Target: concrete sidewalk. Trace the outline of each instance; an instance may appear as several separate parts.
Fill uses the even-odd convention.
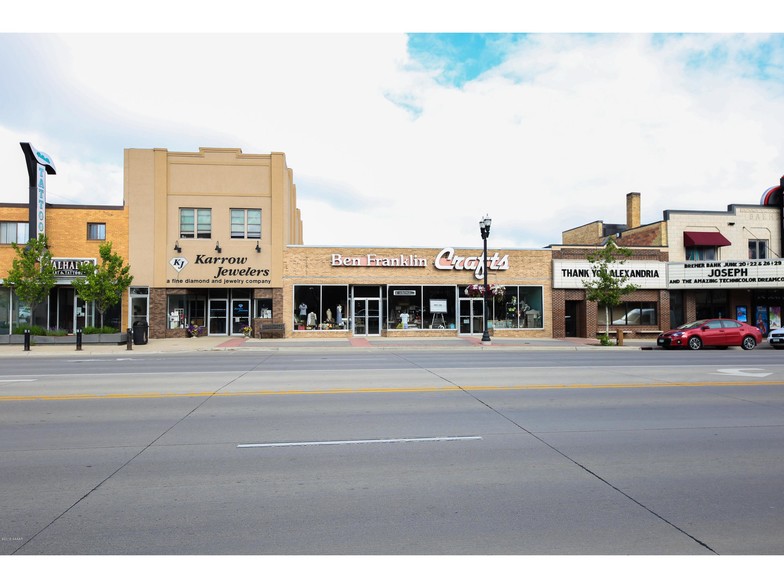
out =
[[[482,344],[479,336],[459,336],[443,338],[421,337],[394,338],[376,337],[264,339],[218,336],[206,336],[193,338],[149,339],[147,344],[134,346],[129,350],[126,344],[82,344],[82,351],[77,351],[74,344],[33,344],[29,351],[25,351],[22,344],[0,344],[0,357],[24,357],[73,355],[77,356],[92,355],[130,355],[137,354],[218,351],[240,351],[244,352],[294,350],[307,351],[346,350],[363,351],[386,350],[481,350],[485,351],[566,350],[597,350],[618,351],[656,348],[655,340],[626,340],[623,347],[612,346],[602,347],[596,339],[521,339],[494,337],[489,344]]]

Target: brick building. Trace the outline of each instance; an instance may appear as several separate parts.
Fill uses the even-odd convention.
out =
[[[618,271],[626,271],[637,290],[623,297],[621,304],[611,310],[609,330],[613,333],[623,329],[624,334],[638,338],[655,338],[661,331],[669,328],[670,305],[667,287],[667,265],[668,257],[666,223],[661,221],[641,226],[641,195],[633,192],[626,195],[626,224],[609,224],[599,220],[562,232],[562,245],[552,246],[553,264],[553,333],[555,337],[595,337],[606,330],[606,314],[599,311],[598,304],[587,300],[583,281],[590,278],[590,265],[587,261],[587,256],[601,247],[612,237],[619,246],[630,249],[633,255],[617,267]]]
[[[47,329],[73,332],[86,326],[98,326],[101,320],[93,306],[79,299],[71,283],[78,273],[74,270],[78,263],[86,261],[98,261],[99,246],[108,241],[112,242],[113,251],[128,260],[128,217],[124,206],[57,205],[46,203],[46,233],[51,253],[57,269],[57,282],[46,302],[36,307],[33,317],[33,324]],[[4,279],[16,255],[11,242],[26,243],[29,235],[29,204],[0,204],[0,279]],[[24,307],[16,297],[10,284],[3,284],[0,288],[0,335],[8,335],[14,328],[28,323],[30,309]],[[109,310],[105,316],[105,324],[122,329],[127,323],[128,300],[124,298],[122,304]]]

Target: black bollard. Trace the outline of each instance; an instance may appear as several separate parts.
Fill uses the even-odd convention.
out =
[[[29,329],[24,330],[24,346],[23,350],[26,351],[30,351],[31,334]]]
[[[81,329],[77,329],[76,334],[76,348],[77,352],[82,350],[82,331]]]
[[[127,350],[132,350],[133,348],[133,332],[131,328],[127,328]]]

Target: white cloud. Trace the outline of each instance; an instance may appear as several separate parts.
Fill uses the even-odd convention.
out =
[[[779,84],[749,77],[732,61],[724,68],[686,69],[686,56],[716,43],[711,36],[688,36],[654,47],[646,35],[584,37],[545,34],[526,44],[501,65],[459,89],[441,86],[407,58],[404,35],[280,35],[64,36],[63,76],[71,85],[61,96],[79,96],[107,126],[105,136],[89,124],[87,136],[56,136],[57,125],[45,120],[35,138],[0,128],[0,195],[26,190],[26,173],[18,142],[27,139],[51,154],[58,166],[58,175],[50,180],[49,191],[66,202],[121,203],[123,147],[155,147],[193,151],[201,147],[241,147],[245,153],[283,151],[295,173],[307,244],[463,246],[481,245],[477,223],[486,212],[493,217],[492,247],[536,247],[559,242],[561,231],[590,221],[625,222],[625,193],[641,191],[643,223],[659,220],[664,208],[724,210],[729,203],[756,203],[765,187],[776,184],[784,169],[781,142],[784,108]],[[92,141],[112,145],[106,158],[80,147]],[[742,37],[720,39],[735,48],[756,40]]]

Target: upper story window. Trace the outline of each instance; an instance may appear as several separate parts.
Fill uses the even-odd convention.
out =
[[[9,244],[13,243],[22,244],[26,243],[29,239],[29,223],[23,222],[12,221],[10,222],[0,222],[0,244]]]
[[[703,247],[695,246],[693,247],[686,247],[686,260],[690,261],[711,260],[717,260],[717,247]]]
[[[180,208],[180,238],[211,238],[211,209]]]
[[[749,249],[749,259],[766,259],[768,256],[768,240],[755,240],[751,239],[748,241]]]
[[[106,227],[105,223],[87,223],[87,240],[106,240]]]
[[[244,238],[251,239],[261,239],[261,209],[231,209],[231,239],[240,239]]]

